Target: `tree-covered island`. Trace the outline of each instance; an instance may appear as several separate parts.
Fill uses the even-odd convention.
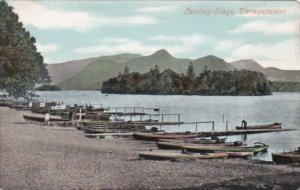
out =
[[[193,65],[191,62],[188,68],[186,74],[179,74],[169,69],[160,72],[158,66],[156,66],[146,73],[142,74],[135,72],[130,73],[128,68],[125,66],[123,73],[119,73],[119,75],[103,82],[102,89],[102,93],[129,94],[146,94],[169,95],[270,95],[272,92],[270,83],[262,73],[244,70],[240,71],[235,70],[233,71],[210,71],[205,68],[199,75],[195,77]]]

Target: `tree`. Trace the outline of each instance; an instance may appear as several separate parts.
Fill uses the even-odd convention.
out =
[[[129,73],[129,68],[126,66],[125,66],[123,71],[123,75],[129,75],[130,71]]]
[[[38,53],[35,45],[36,41],[24,27],[23,29],[23,24],[19,20],[18,15],[13,12],[13,8],[8,5],[6,1],[2,0],[0,3],[0,74],[0,88],[5,89],[11,96],[18,97],[23,97],[27,95],[28,91],[32,90],[36,84],[49,83],[50,79],[48,72],[44,63],[43,62],[43,58],[39,52]]]
[[[193,63],[191,61],[190,64],[187,70],[187,76],[190,80],[194,80],[195,76]]]
[[[154,72],[157,74],[161,73],[160,72],[158,65],[155,65],[154,68]]]

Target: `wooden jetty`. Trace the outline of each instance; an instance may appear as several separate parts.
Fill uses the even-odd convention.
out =
[[[183,124],[183,122],[179,122],[175,121],[174,122],[162,121],[153,121],[149,120],[143,121],[107,121],[89,120],[81,120],[83,121],[78,121],[76,122],[81,123],[85,126],[96,125],[110,124],[119,125],[137,125],[154,126],[171,125],[179,125]]]

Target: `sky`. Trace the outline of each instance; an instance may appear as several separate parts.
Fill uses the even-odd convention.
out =
[[[160,49],[165,49],[175,57],[196,59],[208,55],[215,55],[229,62],[244,59],[253,59],[264,67],[274,67],[291,70],[300,70],[300,3],[288,1],[284,2],[278,1],[236,1],[232,2],[216,1],[126,1],[55,1],[32,1],[8,0],[9,5],[13,6],[15,11],[26,28],[37,40],[37,47],[43,56],[46,63],[57,63],[72,60],[82,59],[104,55],[112,55],[122,53],[135,53],[143,55],[149,55]],[[274,14],[269,14],[261,11],[272,10]]]

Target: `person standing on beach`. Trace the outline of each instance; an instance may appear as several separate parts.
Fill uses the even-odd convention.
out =
[[[247,124],[246,120],[242,120],[242,126],[245,128],[243,129],[247,129]]]

